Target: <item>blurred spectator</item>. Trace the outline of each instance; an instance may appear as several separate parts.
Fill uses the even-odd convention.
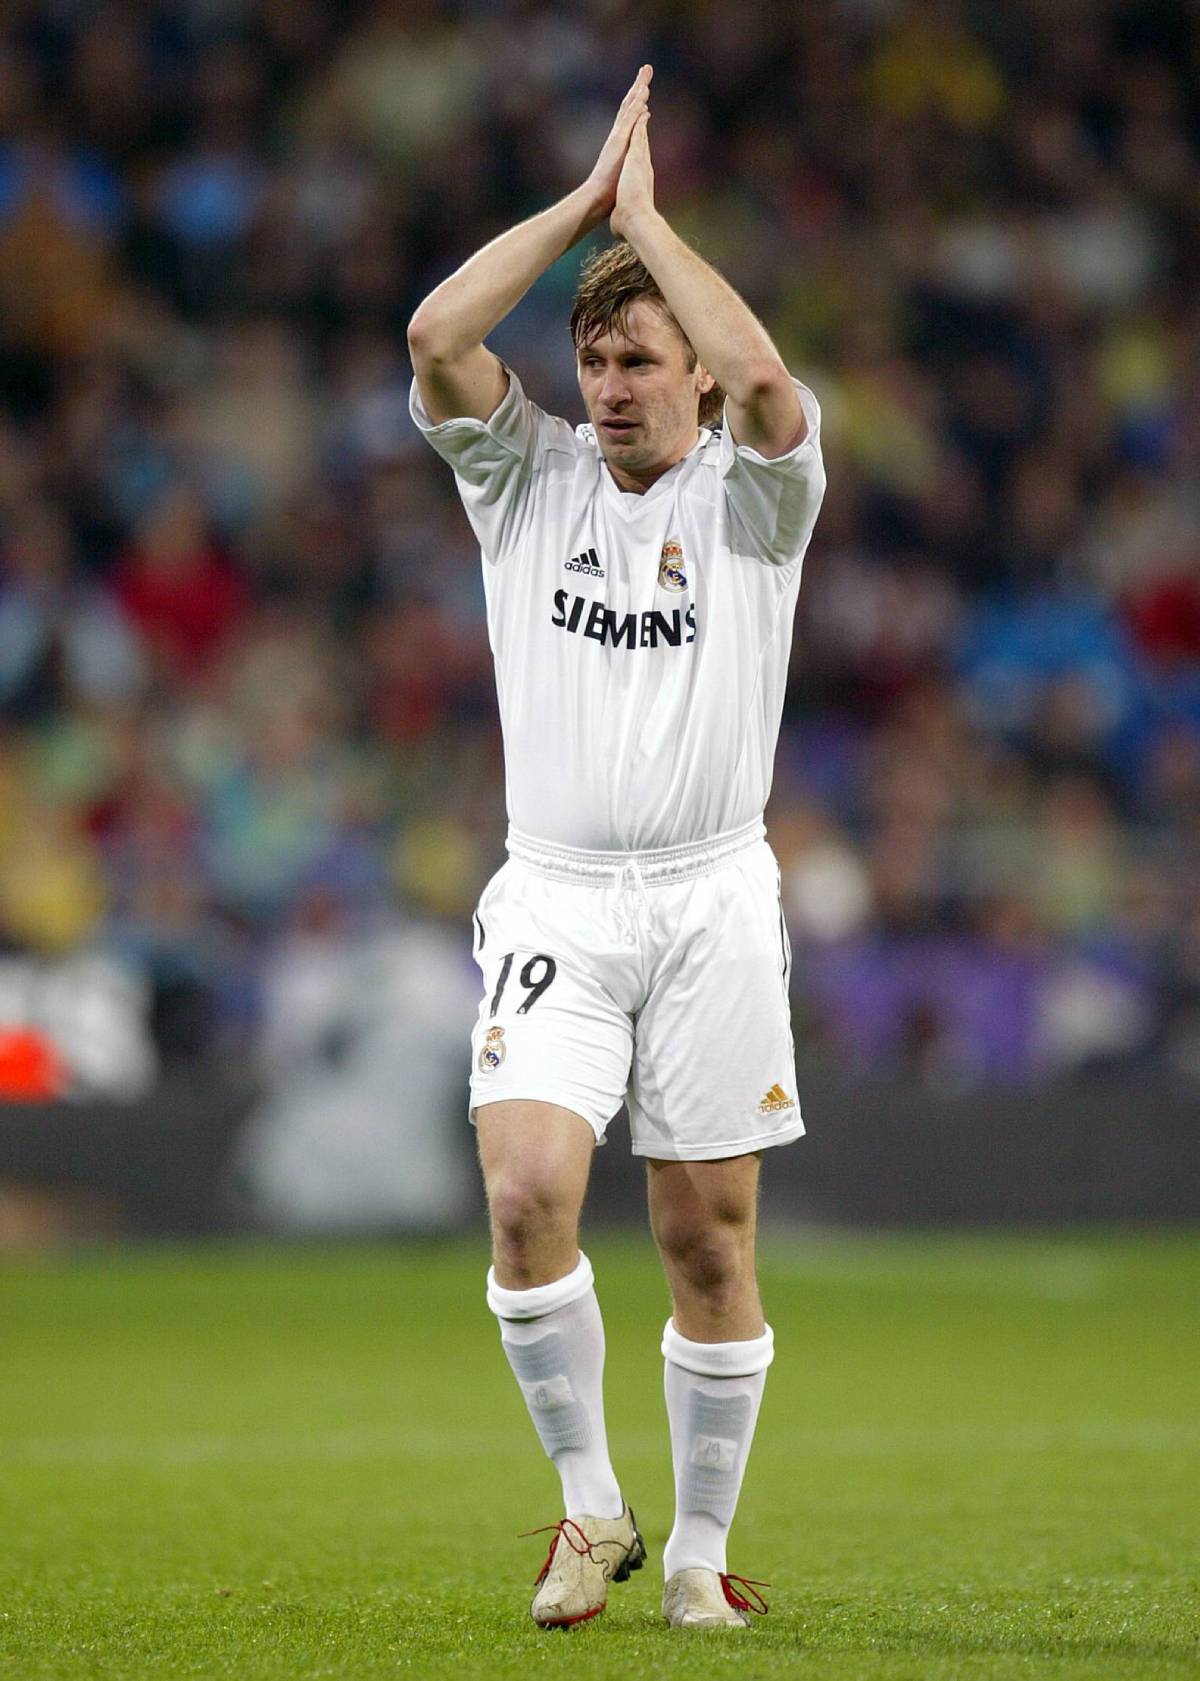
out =
[[[113,578],[115,592],[168,683],[200,676],[221,651],[239,625],[248,604],[247,591],[225,552],[211,538],[203,505],[196,491],[178,482],[165,491],[135,527],[130,545],[118,559]]]
[[[958,0],[838,0],[727,11],[649,3],[399,0],[90,8],[33,1],[0,18],[0,940],[14,952],[100,952],[146,982],[160,1047],[171,1056],[232,1045],[280,1059],[289,967],[342,1011],[339,964],[401,978],[409,911],[458,921],[461,956],[473,897],[502,852],[503,786],[476,549],[446,476],[412,438],[402,327],[424,290],[484,240],[582,176],[636,63],[655,61],[655,166],[662,203],[752,300],[824,404],[831,488],[808,560],[771,812],[805,1034],[865,1069],[904,1068],[959,1085],[1161,1053],[1200,1072],[1200,313],[1196,289],[1200,17],[1150,0],[1023,0],[990,9]],[[568,255],[494,336],[547,408],[581,417],[565,315],[579,254]]]
[[[106,703],[130,698],[144,682],[145,663],[141,647],[111,594],[87,578],[75,556],[71,531],[60,510],[50,503],[28,502],[11,511],[2,539],[0,579],[0,705],[9,719],[48,720],[74,703]]]

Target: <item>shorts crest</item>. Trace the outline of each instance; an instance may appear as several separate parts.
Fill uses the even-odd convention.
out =
[[[495,1072],[505,1060],[506,1050],[503,1027],[496,1026],[488,1029],[483,1046],[476,1061],[480,1073]]]
[[[672,592],[678,593],[688,589],[688,581],[684,568],[684,556],[682,544],[677,538],[668,538],[662,547],[658,580],[658,586]]]

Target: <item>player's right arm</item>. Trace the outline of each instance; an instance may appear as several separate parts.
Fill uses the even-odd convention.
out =
[[[591,174],[581,186],[545,211],[511,229],[481,249],[423,300],[408,325],[408,345],[422,405],[434,423],[467,416],[488,422],[506,393],[508,379],[502,363],[483,343],[487,335],[513,309],[537,278],[572,246],[611,213],[629,141],[638,119],[647,108],[652,67],[643,66],[624,100]]]

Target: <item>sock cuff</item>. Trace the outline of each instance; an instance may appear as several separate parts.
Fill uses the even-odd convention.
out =
[[[496,1282],[494,1266],[488,1268],[486,1297],[488,1306],[498,1318],[512,1320],[530,1320],[540,1318],[586,1295],[594,1287],[594,1274],[588,1257],[581,1252],[576,1267],[567,1275],[550,1283],[523,1290],[515,1290],[502,1287]]]
[[[684,1337],[677,1331],[671,1318],[667,1320],[660,1350],[667,1361],[695,1375],[711,1378],[747,1377],[765,1371],[774,1360],[774,1339],[772,1327],[766,1325],[762,1336],[751,1340],[717,1343],[698,1343]]]

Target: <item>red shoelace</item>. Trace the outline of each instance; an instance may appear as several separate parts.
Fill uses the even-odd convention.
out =
[[[544,1532],[553,1531],[554,1535],[544,1562],[534,1584],[538,1586],[543,1582],[548,1574],[559,1540],[564,1538],[574,1551],[581,1556],[593,1557],[592,1545],[578,1524],[569,1518],[564,1518],[552,1524],[539,1527],[527,1532],[522,1532],[518,1538],[523,1538]],[[568,1531],[574,1531],[582,1543],[578,1544]]]
[[[755,1581],[727,1573],[719,1573],[719,1579],[727,1602],[736,1610],[758,1614],[767,1614],[768,1604],[758,1589],[769,1587],[768,1583]],[[745,1596],[731,1585],[737,1582],[746,1592]]]
[[[578,1524],[568,1517],[520,1534],[519,1539],[542,1533],[553,1532],[553,1538],[534,1585],[539,1586],[548,1575],[559,1540],[564,1538],[574,1551],[581,1556],[593,1557],[593,1546]],[[768,1612],[768,1604],[758,1589],[770,1587],[769,1583],[748,1579],[732,1573],[719,1573],[719,1579],[727,1602],[737,1610],[762,1615]],[[733,1587],[734,1582],[738,1584],[744,1593]]]

